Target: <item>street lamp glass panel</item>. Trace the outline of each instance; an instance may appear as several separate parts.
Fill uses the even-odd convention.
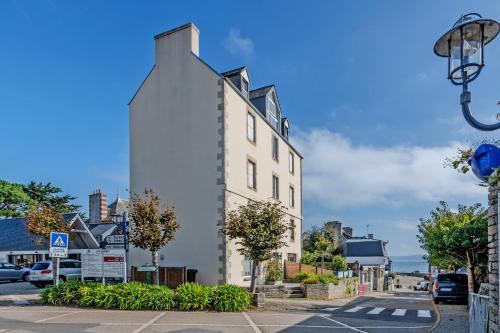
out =
[[[482,27],[480,24],[472,23],[454,31],[451,35],[449,41],[449,66],[450,64],[449,72],[450,78],[456,83],[470,82],[478,75],[483,63],[482,51],[483,43],[483,38]]]

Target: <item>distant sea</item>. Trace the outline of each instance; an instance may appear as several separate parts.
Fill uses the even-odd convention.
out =
[[[392,271],[396,272],[407,273],[411,273],[417,271],[424,273],[428,272],[428,262],[422,259],[423,255],[412,255],[410,256],[391,256],[390,258],[392,261]]]

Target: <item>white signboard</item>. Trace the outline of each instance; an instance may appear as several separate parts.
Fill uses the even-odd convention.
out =
[[[106,249],[124,249],[125,247],[125,245],[123,244],[108,244],[104,247],[106,247]]]
[[[53,258],[67,258],[68,254],[68,249],[66,248],[52,248],[52,246],[49,250],[49,256]]]
[[[124,278],[126,269],[125,252],[123,249],[98,249],[96,250],[87,250],[81,254],[82,270],[82,278],[90,277],[111,278]]]
[[[105,238],[105,241],[109,244],[124,244],[125,242],[125,236],[123,235],[110,235]]]

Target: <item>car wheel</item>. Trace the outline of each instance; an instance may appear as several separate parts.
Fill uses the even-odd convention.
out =
[[[10,280],[10,282],[17,282],[19,280],[15,279],[11,279],[13,280]]]
[[[61,284],[65,282],[66,282],[66,278],[63,276],[59,276],[58,281],[59,284]]]
[[[29,273],[27,273],[23,275],[22,280],[22,281],[27,282],[28,280]]]
[[[43,284],[39,283],[35,283],[35,285],[34,283],[35,287],[39,288],[43,288],[45,286]]]

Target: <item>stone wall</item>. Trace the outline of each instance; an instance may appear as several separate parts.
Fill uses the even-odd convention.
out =
[[[330,300],[351,297],[358,295],[359,278],[349,278],[340,280],[338,285],[330,284],[304,284],[304,293],[306,298],[311,299],[326,300]]]
[[[497,182],[490,184],[488,199],[489,208],[488,211],[488,244],[489,252],[488,250],[489,284],[490,309],[489,324],[489,333],[495,333],[499,332],[499,292],[498,247],[498,197],[500,190],[500,184]]]

